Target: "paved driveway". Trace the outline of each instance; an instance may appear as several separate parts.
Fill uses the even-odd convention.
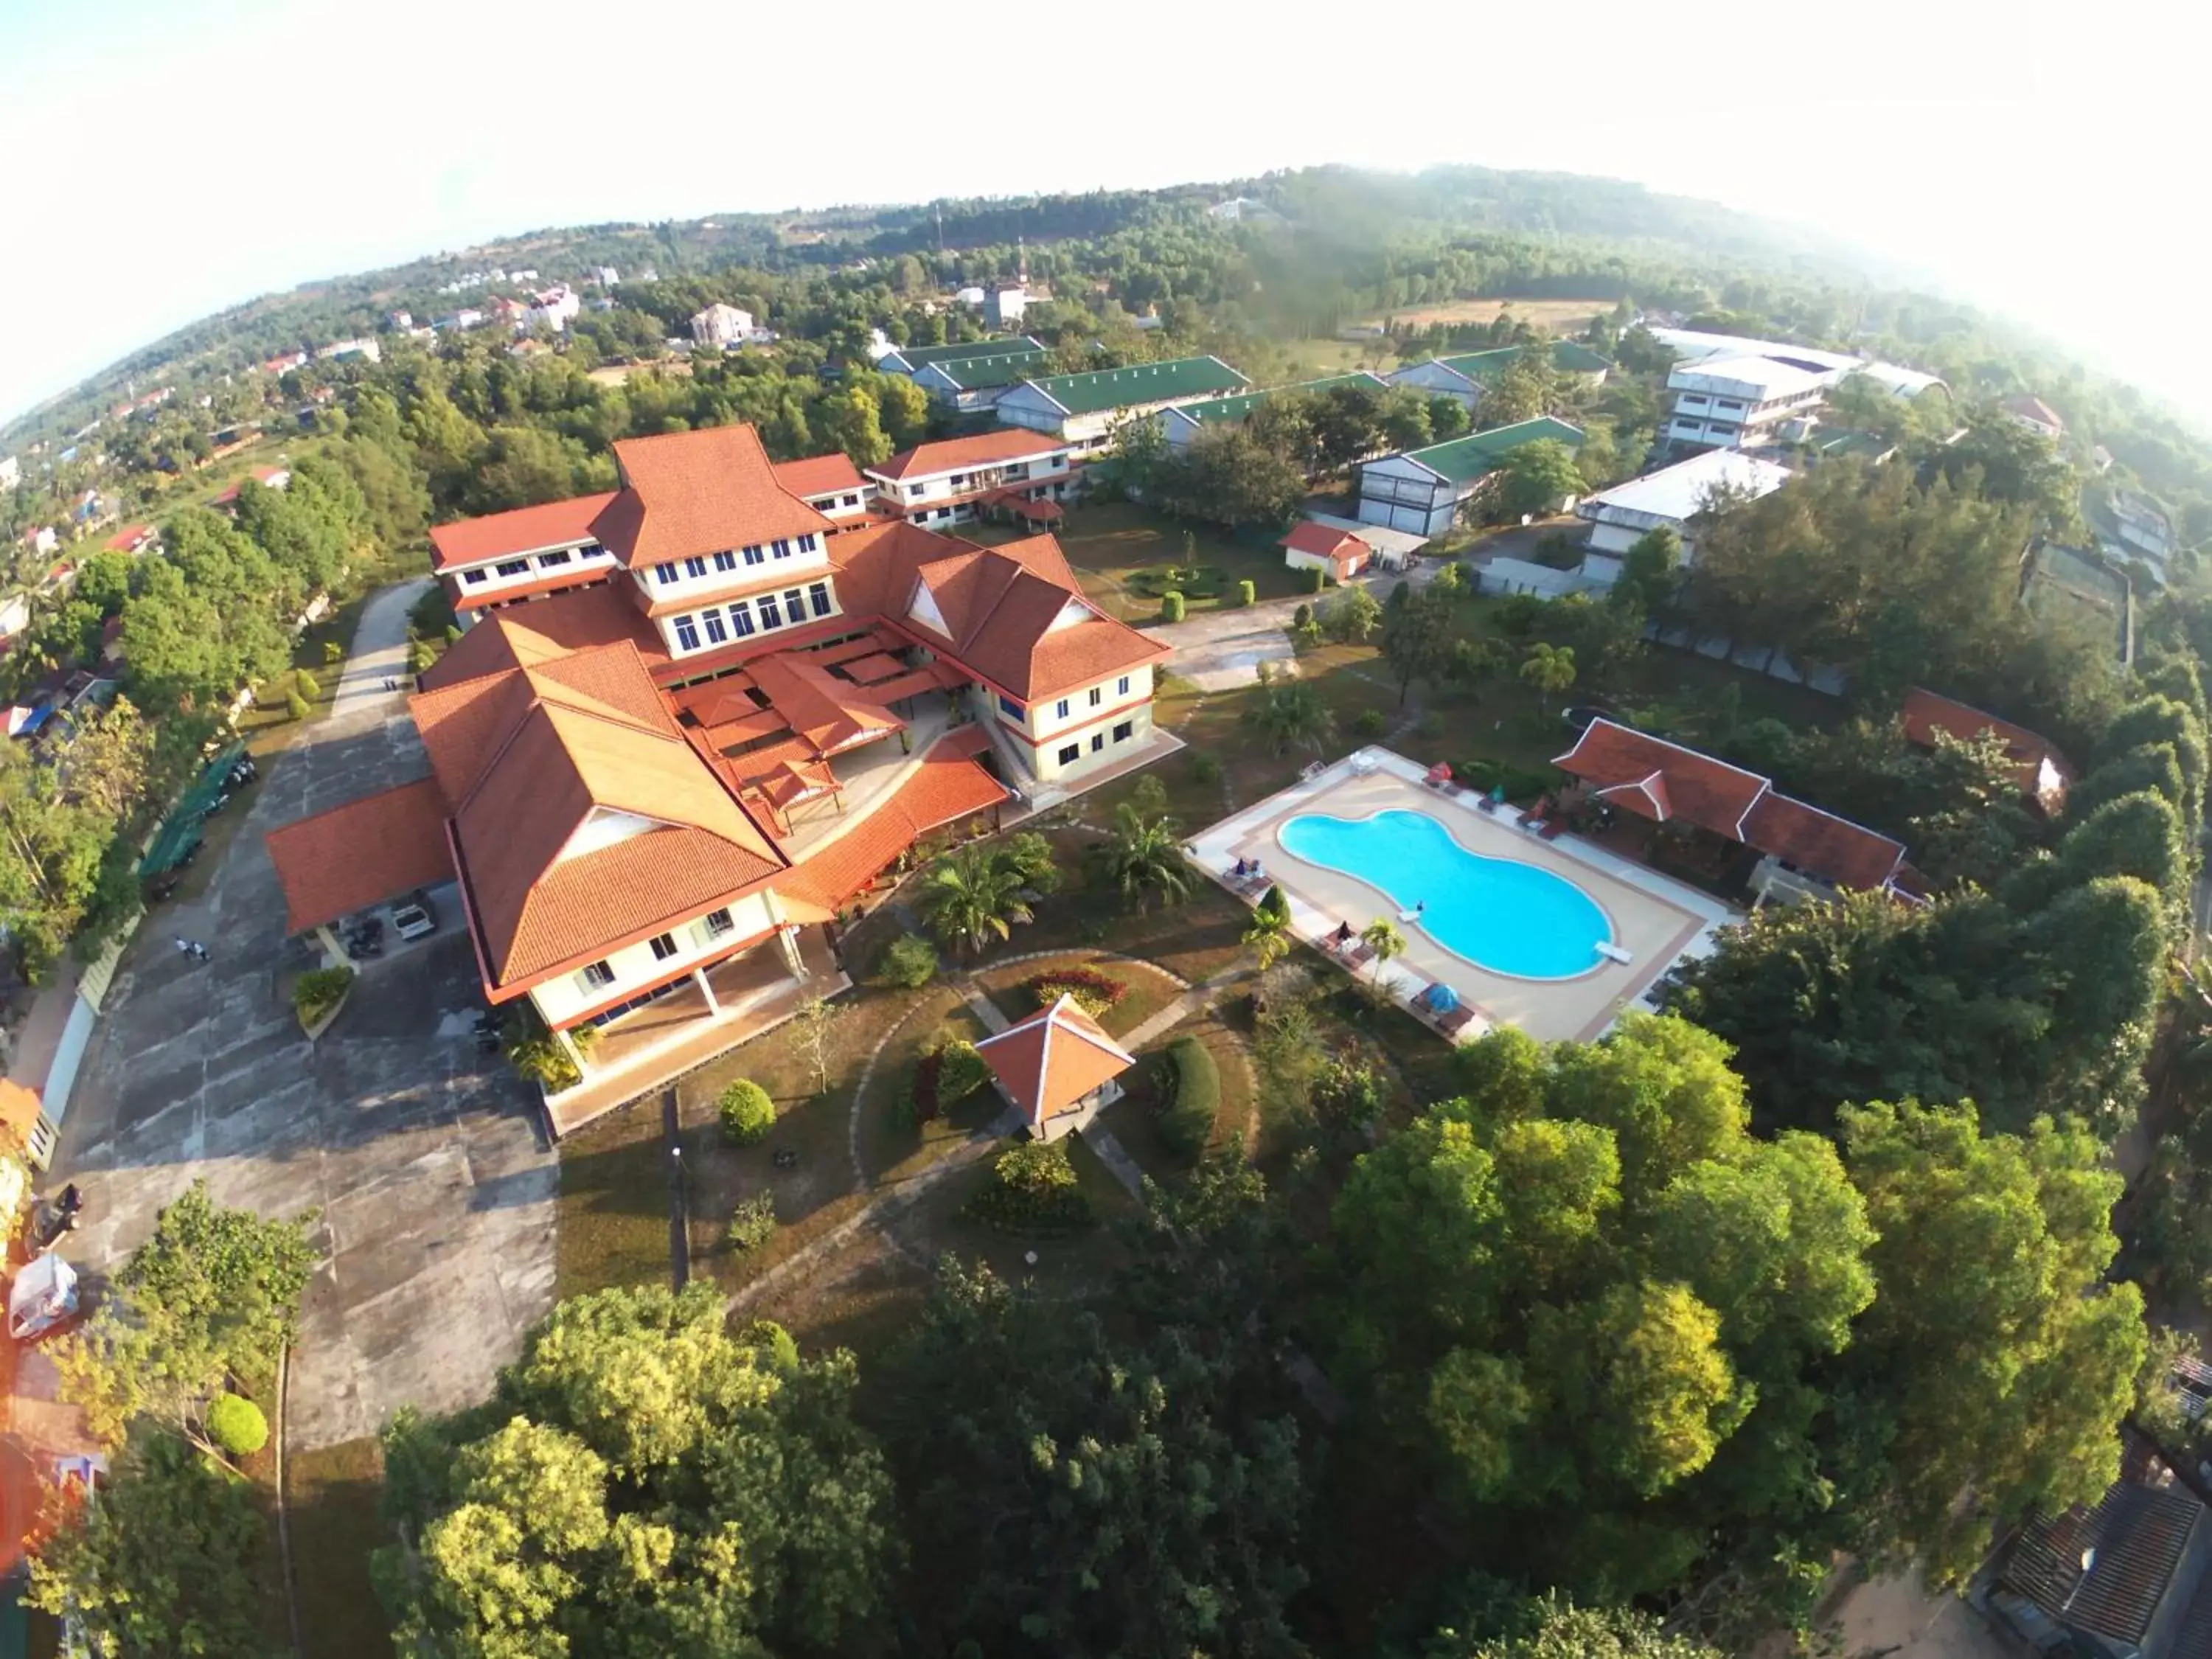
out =
[[[478,991],[467,940],[455,917],[435,942],[368,965],[335,1025],[311,1045],[278,993],[280,968],[305,963],[305,946],[283,944],[284,906],[262,835],[267,829],[426,769],[410,720],[386,705],[324,722],[312,740],[270,759],[244,802],[251,812],[202,900],[151,917],[116,981],[64,1123],[56,1169],[84,1188],[88,1218],[68,1249],[75,1262],[112,1267],[149,1231],[156,1209],[201,1176],[221,1201],[277,1215],[318,1209],[327,1256],[309,1291],[289,1384],[293,1443],[308,1449],[373,1432],[404,1402],[438,1411],[481,1398],[527,1328],[551,1306],[557,1166],[521,1085],[497,1054],[479,1055],[467,1030]],[[173,950],[175,934],[206,941],[214,959],[204,966]]]

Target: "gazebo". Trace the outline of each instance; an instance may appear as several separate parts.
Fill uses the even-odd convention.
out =
[[[1119,1076],[1135,1063],[1134,1057],[1121,1048],[1071,996],[1063,995],[1052,1005],[977,1043],[977,1049],[991,1068],[1001,1093],[1014,1105],[1034,1138],[1048,1141],[1085,1127],[1099,1110],[1121,1097]]]

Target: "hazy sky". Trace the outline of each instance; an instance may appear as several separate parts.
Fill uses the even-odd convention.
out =
[[[1802,222],[1942,273],[1960,294],[2040,325],[2105,366],[2212,419],[2212,341],[2198,322],[2209,21],[2200,6],[1895,0],[1682,9],[1596,0],[1573,6],[1401,3],[1375,13],[1339,6],[1137,1],[1085,11],[643,0],[585,7],[458,0],[0,0],[0,420],[194,318],[265,291],[542,226],[853,202],[1170,183],[1333,161],[1402,168],[1448,161],[1603,173]]]

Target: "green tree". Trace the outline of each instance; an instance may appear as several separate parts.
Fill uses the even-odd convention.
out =
[[[1402,605],[1394,604],[1385,611],[1382,633],[1382,649],[1399,684],[1399,706],[1403,708],[1412,684],[1417,678],[1434,679],[1443,673],[1455,631],[1453,589],[1432,584]]]
[[[1256,967],[1263,973],[1294,947],[1296,940],[1291,928],[1291,915],[1288,901],[1279,887],[1271,884],[1255,908],[1241,941],[1253,951]]]
[[[1388,917],[1377,917],[1360,933],[1361,941],[1368,946],[1371,953],[1371,977],[1378,985],[1382,967],[1405,951],[1407,941]]]
[[[992,939],[1009,938],[1012,926],[1031,920],[1031,880],[1006,848],[976,842],[957,848],[931,864],[916,884],[915,907],[942,944],[971,953],[983,950]]]
[[[1583,487],[1572,448],[1557,439],[1542,438],[1515,447],[1469,499],[1467,512],[1476,524],[1510,523],[1531,515],[1541,516],[1555,511],[1563,501],[1580,494]]]
[[[1662,526],[1645,533],[1632,544],[1623,556],[1621,570],[1612,593],[1616,603],[1632,604],[1647,616],[1658,611],[1672,596],[1679,579],[1681,560],[1680,538],[1670,526]]]
[[[1539,641],[1529,646],[1518,669],[1519,677],[1536,692],[1540,703],[1547,697],[1564,694],[1576,683],[1577,669],[1574,648]]]
[[[1189,894],[1192,870],[1182,850],[1179,825],[1171,817],[1142,812],[1133,800],[1124,800],[1116,805],[1109,835],[1089,849],[1095,882],[1118,893],[1124,905],[1142,914],[1155,896],[1165,905],[1180,904]]]
[[[855,386],[831,398],[824,435],[860,467],[878,466],[889,459],[893,450],[892,440],[884,428],[881,409],[876,396]]]
[[[1242,717],[1271,743],[1274,754],[1282,755],[1295,748],[1321,749],[1335,732],[1335,719],[1313,684],[1299,679],[1278,679],[1263,684]]]
[[[1577,1607],[1562,1599],[1552,1598],[1536,1605],[1527,1627],[1493,1640],[1478,1642],[1451,1630],[1440,1632],[1425,1649],[1425,1659],[1722,1659],[1722,1651],[1690,1638],[1668,1634],[1651,1615],[1627,1608]]]
[[[1365,644],[1382,622],[1382,609],[1365,586],[1356,583],[1346,586],[1334,603],[1325,609],[1322,624],[1331,637],[1343,643]]]

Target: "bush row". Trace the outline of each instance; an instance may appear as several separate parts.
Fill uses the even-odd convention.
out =
[[[1454,778],[1463,786],[1487,792],[1502,784],[1509,799],[1521,804],[1532,800],[1553,787],[1553,780],[1550,775],[1489,760],[1475,760],[1453,763]]]
[[[1175,1154],[1188,1161],[1195,1162],[1211,1138],[1219,1102],[1220,1087],[1218,1066],[1212,1054],[1196,1036],[1187,1033],[1170,1044],[1164,1054],[1158,1080],[1158,1129],[1162,1139]]]

